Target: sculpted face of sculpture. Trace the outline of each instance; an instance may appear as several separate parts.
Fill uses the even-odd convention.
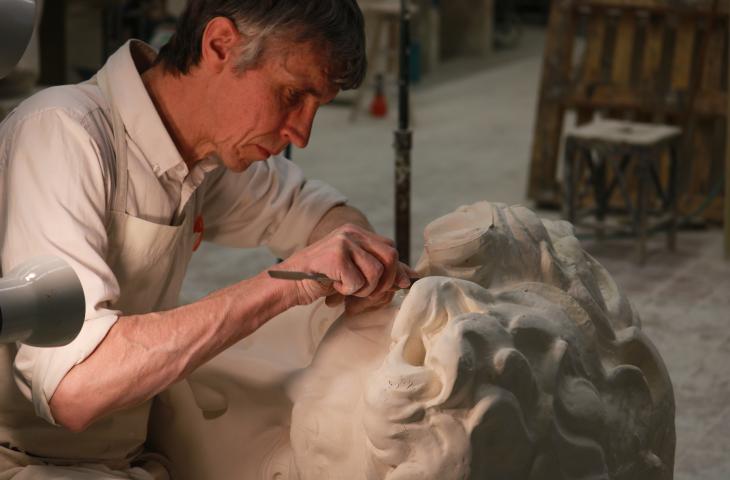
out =
[[[441,218],[427,226],[425,253],[417,268],[426,277],[395,298],[391,307],[335,321],[315,307],[306,342],[314,358],[309,366],[306,360],[277,378],[273,405],[280,405],[276,441],[254,456],[231,463],[231,457],[219,459],[229,473],[216,472],[217,478],[243,474],[243,478],[316,479],[473,479],[672,478],[674,454],[674,402],[670,380],[659,355],[641,330],[638,316],[605,270],[581,249],[568,223],[541,220],[525,208],[480,202]],[[264,390],[251,381],[215,382],[217,395],[230,398],[236,389],[251,392]],[[255,441],[243,431],[246,419],[239,419],[232,428],[242,451]],[[220,418],[229,417],[239,408],[229,401]],[[178,415],[179,425],[207,421]],[[165,451],[177,460],[169,441]],[[223,428],[214,433],[219,441]]]

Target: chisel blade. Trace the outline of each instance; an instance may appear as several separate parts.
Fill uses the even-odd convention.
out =
[[[313,273],[297,271],[279,270],[269,270],[268,273],[270,277],[278,279],[289,280],[315,280],[325,284],[329,284],[336,281],[321,273]],[[417,277],[409,277],[411,284],[420,279]],[[394,289],[398,290],[399,288],[395,287]]]

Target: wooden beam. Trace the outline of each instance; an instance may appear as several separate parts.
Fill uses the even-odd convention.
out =
[[[553,202],[559,195],[559,188],[556,176],[559,149],[565,111],[560,99],[553,94],[556,88],[567,84],[570,78],[575,30],[575,20],[572,0],[556,0],[552,3],[544,54],[540,94],[534,128],[532,152],[528,182],[528,197],[540,204]]]
[[[609,8],[639,10],[643,10],[655,12],[674,12],[685,13],[695,15],[707,15],[712,13],[713,4],[713,0],[674,0],[670,1],[664,0],[579,0],[580,7],[585,8]],[[726,14],[730,13],[730,4],[721,0],[717,10],[719,14]]]
[[[622,88],[610,85],[601,85],[594,88],[589,96],[582,93],[564,95],[563,102],[567,108],[612,109],[625,109],[648,113],[660,111],[673,115],[682,115],[688,107],[685,101],[669,98],[664,98],[645,91],[643,96],[641,91],[628,88]],[[700,117],[724,116],[726,111],[727,93],[718,91],[704,91],[697,94],[693,108],[694,114]]]
[[[680,24],[676,31],[674,54],[674,58],[672,64],[671,91],[683,92],[687,93],[690,87],[692,72],[692,68],[695,51],[695,35],[696,31],[693,19],[685,17],[680,20]]]
[[[603,15],[589,15],[585,16],[586,32],[586,44],[576,90],[585,94],[589,95],[594,87],[600,83],[601,71],[601,63],[604,41],[606,34],[606,20]],[[582,125],[591,121],[594,115],[594,111],[590,109],[578,109],[576,117],[576,125]]]
[[[627,87],[630,83],[631,78],[632,58],[635,47],[634,43],[637,26],[637,18],[634,12],[627,12],[622,13],[617,29],[616,40],[612,65],[612,83],[620,86]]]

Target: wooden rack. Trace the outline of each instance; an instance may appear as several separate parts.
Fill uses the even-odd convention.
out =
[[[558,168],[562,137],[568,114],[573,116],[577,125],[587,123],[597,115],[601,117],[677,125],[685,132],[681,153],[680,213],[686,215],[702,210],[705,219],[722,222],[723,202],[718,180],[723,178],[728,109],[728,17],[730,6],[726,0],[654,0],[552,0],[534,135],[527,196],[541,206],[559,206],[561,198]]]

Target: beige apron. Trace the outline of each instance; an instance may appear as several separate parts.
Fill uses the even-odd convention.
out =
[[[126,133],[104,70],[97,73],[99,87],[111,106],[116,166],[108,171],[116,173],[112,182],[114,194],[110,216],[107,226],[109,242],[107,260],[120,285],[120,298],[112,307],[128,315],[168,310],[177,306],[180,289],[197,237],[193,230],[194,219],[201,207],[196,193],[190,198],[178,225],[160,225],[130,216],[126,212],[128,174]],[[147,436],[148,419],[152,400],[134,408],[114,414],[97,422],[84,432],[76,434],[49,425],[39,418],[31,418],[26,414],[13,422],[13,430],[19,432],[33,432],[27,449],[40,457],[23,454],[20,440],[15,444],[12,437],[20,437],[11,432],[9,440],[0,437],[0,470],[12,465],[18,467],[0,474],[0,479],[95,478],[132,478],[136,479],[167,478],[167,473],[159,465],[165,461],[141,451]],[[73,467],[44,466],[45,462],[64,465],[74,464]],[[130,463],[143,465],[144,469],[128,467]],[[91,476],[86,477],[82,470],[92,468]],[[153,476],[143,470],[156,471]],[[12,361],[12,357],[0,360]]]

